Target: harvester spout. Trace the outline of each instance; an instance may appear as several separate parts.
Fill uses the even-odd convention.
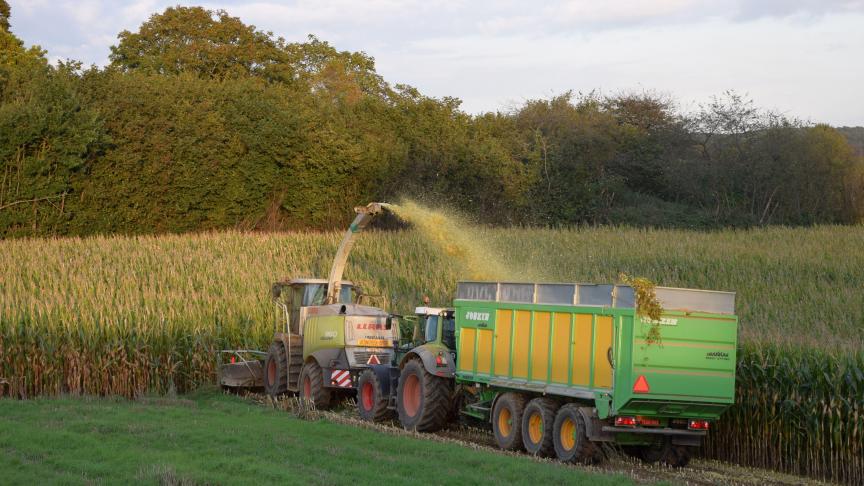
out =
[[[373,202],[365,206],[359,206],[354,208],[357,215],[349,227],[335,255],[328,280],[327,294],[325,304],[332,304],[338,302],[341,286],[343,271],[357,234],[365,228],[376,215],[382,212],[384,208],[388,208],[390,204]]]

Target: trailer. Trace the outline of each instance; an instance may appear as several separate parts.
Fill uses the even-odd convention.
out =
[[[738,318],[734,313],[735,293],[658,287],[654,291],[664,310],[657,322],[641,317],[636,309],[634,289],[626,285],[557,283],[459,282],[453,308],[447,311],[454,321],[455,347],[445,345],[440,331],[435,341],[398,352],[392,366],[370,369],[391,395],[376,398],[398,412],[403,427],[434,431],[452,411],[490,423],[499,448],[526,451],[537,456],[554,456],[564,461],[588,463],[600,460],[600,443],[613,443],[648,461],[680,466],[687,464],[693,448],[700,445],[710,426],[734,401]]]

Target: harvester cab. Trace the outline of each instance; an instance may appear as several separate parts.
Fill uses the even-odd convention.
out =
[[[220,366],[220,384],[230,387],[263,387],[272,397],[288,392],[298,392],[318,408],[327,408],[335,394],[353,391],[358,373],[368,366],[392,361],[399,336],[398,319],[380,308],[362,304],[362,292],[350,282],[342,280],[342,274],[357,235],[388,205],[381,203],[372,203],[354,209],[357,215],[345,235],[336,253],[328,279],[294,278],[272,285],[271,295],[279,310],[273,341],[267,352],[250,351],[243,356],[232,350],[221,353],[233,353],[231,363]],[[226,376],[236,376],[234,380],[225,380]]]

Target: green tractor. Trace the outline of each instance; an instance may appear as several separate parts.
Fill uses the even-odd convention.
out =
[[[370,421],[382,421],[396,415],[407,430],[432,431],[443,427],[454,410],[454,391],[453,380],[456,369],[456,343],[454,309],[423,306],[416,308],[414,317],[409,319],[414,321],[414,330],[411,337],[396,347],[391,361],[369,367],[360,374],[357,383],[357,404],[360,417]]]
[[[345,235],[335,257],[328,279],[297,278],[275,283],[270,294],[281,312],[273,340],[267,352],[247,350],[227,350],[220,353],[230,355],[230,362],[220,365],[220,383],[227,388],[263,388],[271,397],[294,391],[321,409],[329,407],[334,396],[353,393],[358,375],[371,364],[388,363],[394,358],[394,344],[399,338],[399,327],[395,317],[378,307],[366,305],[367,296],[350,282],[341,280],[347,258],[356,237],[387,204],[372,203],[355,209],[358,214]]]

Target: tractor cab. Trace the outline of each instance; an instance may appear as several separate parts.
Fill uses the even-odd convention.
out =
[[[438,308],[430,307],[417,307],[415,310],[416,322],[412,339],[414,346],[430,343],[440,343],[449,349],[455,349],[455,319],[453,309]]]

